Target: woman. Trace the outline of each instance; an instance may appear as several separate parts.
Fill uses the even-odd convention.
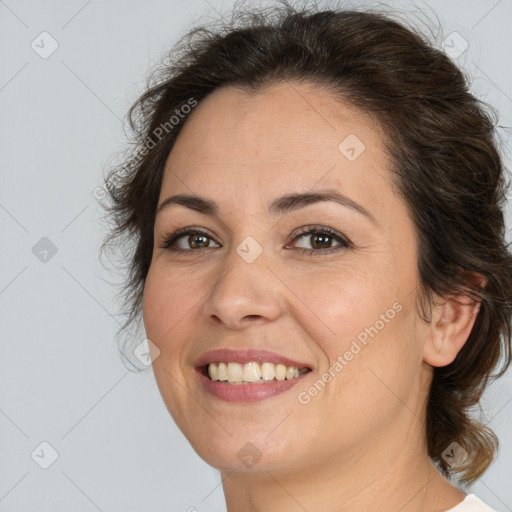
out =
[[[492,461],[499,442],[492,431],[469,416],[502,356],[501,376],[510,364],[512,259],[504,240],[504,167],[495,143],[492,117],[470,91],[461,72],[450,59],[417,32],[381,13],[298,8],[285,4],[262,11],[241,11],[220,28],[192,30],[171,53],[171,59],[129,113],[139,143],[130,158],[108,177],[113,228],[107,243],[133,246],[125,298],[130,315],[126,327],[142,317],[151,352],[153,370],[166,407],[197,453],[209,464],[221,470],[228,512],[277,510],[456,512],[493,510],[472,494],[467,494],[450,480],[458,473],[461,485],[474,483]]]

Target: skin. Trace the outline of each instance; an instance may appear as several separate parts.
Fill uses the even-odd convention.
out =
[[[425,408],[434,366],[448,365],[466,342],[478,312],[478,306],[466,297],[454,297],[434,306],[431,325],[421,321],[416,305],[418,277],[415,229],[405,203],[394,193],[380,126],[368,115],[312,84],[287,82],[250,94],[233,87],[218,89],[201,102],[189,116],[167,160],[159,202],[174,194],[198,194],[219,204],[218,218],[176,204],[158,213],[154,227],[155,247],[144,291],[143,314],[147,336],[153,344],[153,371],[166,407],[197,453],[209,464],[221,470],[228,511],[374,511],[377,502],[381,512],[442,512],[458,504],[466,495],[443,478],[428,457],[425,439]],[[228,403],[211,396],[201,386],[194,363],[205,351],[220,348],[264,348],[306,363],[314,369],[289,391],[256,403]],[[269,214],[266,206],[274,197],[293,192],[310,192],[334,188],[361,205],[375,217],[376,223],[354,210],[332,202],[319,202],[277,217]],[[298,394],[309,389],[350,347],[357,335],[376,322],[397,302],[402,308],[307,404],[299,403]],[[354,244],[340,250],[337,239],[319,246],[332,248],[331,254],[304,254],[304,249],[314,249],[315,235],[307,235],[293,241],[297,229],[311,224],[334,229]],[[188,236],[181,237],[180,247],[189,251],[179,255],[160,248],[170,231],[195,225],[212,232],[205,249],[191,247]],[[365,150],[352,162],[337,147],[351,133],[365,144]],[[264,251],[253,263],[247,263],[235,250],[250,235]],[[237,454],[248,442],[261,457],[249,468]]]

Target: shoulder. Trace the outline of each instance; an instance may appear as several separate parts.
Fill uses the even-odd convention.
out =
[[[468,494],[463,501],[454,507],[445,512],[499,512],[490,507],[486,504],[474,494]]]

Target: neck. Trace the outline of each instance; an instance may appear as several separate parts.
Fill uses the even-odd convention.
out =
[[[301,463],[293,464],[284,469],[249,472],[221,471],[228,512],[264,512],[318,510],[325,512],[372,512],[377,508],[382,512],[443,512],[461,502],[465,495],[444,478],[430,460],[424,443],[425,435],[416,416],[404,407],[405,421],[393,422],[392,428],[381,430],[363,446],[358,446],[341,454],[332,452],[321,464]]]

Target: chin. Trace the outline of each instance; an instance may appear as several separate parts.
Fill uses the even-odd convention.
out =
[[[200,435],[201,441],[197,442],[192,439],[188,438],[196,453],[209,465],[219,470],[253,472],[272,471],[283,468],[285,460],[287,465],[294,463],[290,459],[291,448],[282,440],[269,441],[268,434],[263,432],[253,432],[248,428],[239,434],[232,437],[225,435],[220,436],[215,439],[210,435]]]

